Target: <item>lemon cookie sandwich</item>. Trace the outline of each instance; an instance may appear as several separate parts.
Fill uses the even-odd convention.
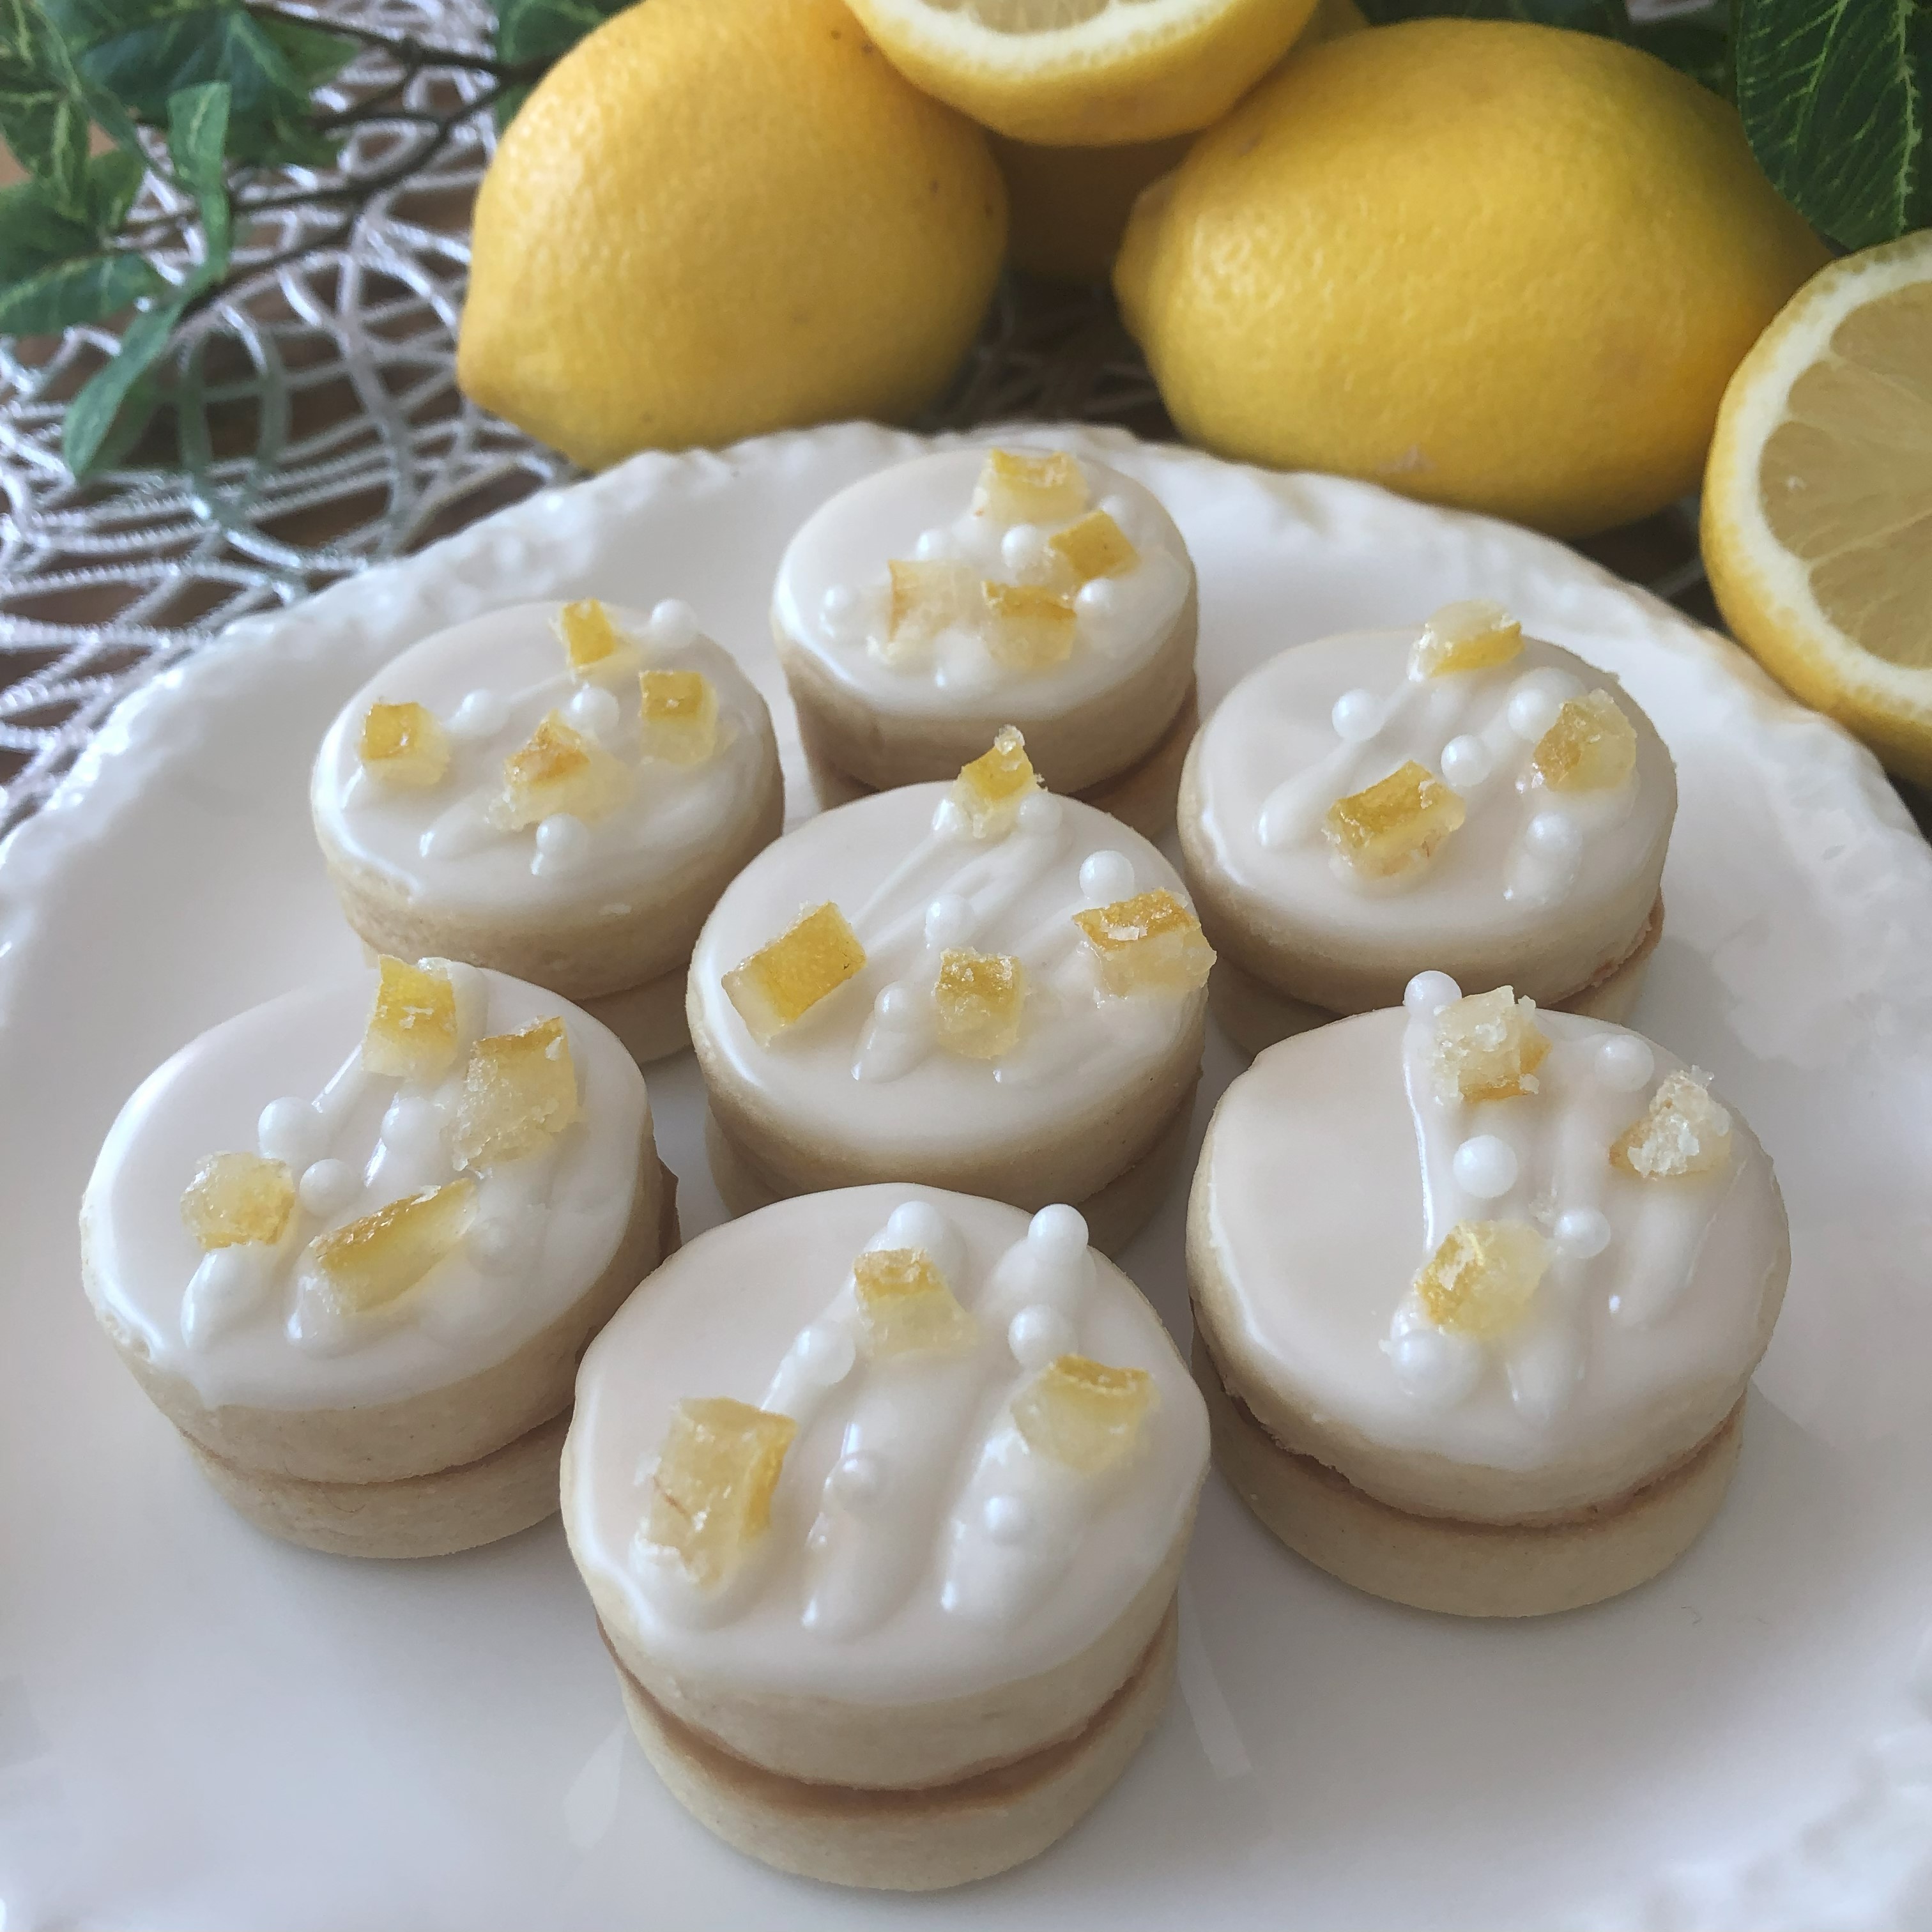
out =
[[[925,1891],[990,1875],[1040,1853],[1098,1802],[1154,1724],[1174,1674],[1176,1588],[1209,1447],[1204,1406],[1157,1318],[1127,1278],[1090,1249],[1081,1216],[1060,1204],[1028,1217],[1006,1204],[905,1186],[872,1186],[780,1203],[700,1236],[622,1310],[586,1355],[562,1471],[565,1526],[613,1655],[633,1730],[673,1795],[728,1843],[781,1868],[847,1885]]]
[[[683,1046],[682,982],[692,942],[722,886],[782,826],[784,802],[776,745],[764,703],[726,652],[702,636],[688,606],[663,602],[647,617],[588,600],[506,608],[436,634],[402,653],[344,707],[324,740],[313,775],[313,819],[329,872],[350,924],[373,950],[401,957],[447,956],[503,970],[582,1003],[646,1061]]]
[[[1250,1052],[1337,1015],[1394,1006],[1416,971],[1441,966],[1473,992],[1509,982],[1540,1004],[1627,1018],[1662,925],[1660,881],[1676,808],[1675,767],[1650,721],[1612,678],[1556,646],[1524,637],[1516,621],[1494,603],[1469,602],[1443,607],[1418,632],[1347,634],[1288,650],[1237,684],[1190,749],[1178,821],[1186,874],[1221,962],[1215,975],[1214,1011],[1232,1037]]]
[[[1177,874],[1145,839],[1092,806],[1041,790],[1018,731],[1008,728],[952,783],[908,786],[862,799],[812,820],[759,856],[720,898],[692,957],[688,1024],[709,1094],[708,1150],[719,1190],[733,1212],[813,1190],[898,1178],[988,1196],[1030,1210],[1067,1199],[1081,1206],[1101,1247],[1114,1252],[1151,1214],[1184,1146],[1204,1034],[1205,981],[1212,958]]]
[[[1213,1416],[1217,1462],[1260,1520],[1291,1548],[1362,1590],[1420,1607],[1469,1616],[1523,1616],[1564,1610],[1628,1591],[1675,1562],[1718,1510],[1737,1460],[1746,1386],[1769,1340],[1789,1273],[1787,1222],[1770,1161],[1744,1123],[1709,1090],[1708,1078],[1634,1033],[1586,1016],[1540,1012],[1507,987],[1466,997],[1448,976],[1430,971],[1411,983],[1405,1008],[1356,1016],[1277,1044],[1229,1087],[1212,1120],[1190,1198],[1187,1257],[1196,1318],[1195,1366]]]
[[[1151,492],[1106,466],[1063,452],[968,448],[926,456],[872,475],[834,496],[806,524],[788,547],[777,579],[772,615],[778,647],[822,799],[838,803],[862,791],[949,777],[1008,722],[1024,729],[1036,766],[1054,790],[1088,799],[1152,836],[1171,822],[1180,763],[1193,728],[1196,603],[1193,568],[1178,530]]]
[[[577,1362],[588,1339],[676,1241],[672,1183],[658,1162],[644,1078],[609,1030],[544,990],[463,964],[382,958],[376,970],[296,992],[218,1025],[176,1054],[139,1088],[110,1131],[86,1190],[81,1215],[83,1282],[99,1319],[142,1387],[180,1432],[217,1492],[256,1526],[286,1540],[343,1554],[394,1557],[440,1554],[508,1536],[550,1514]]]

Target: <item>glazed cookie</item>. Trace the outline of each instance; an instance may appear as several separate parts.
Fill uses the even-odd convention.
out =
[[[776,585],[772,618],[779,652],[822,802],[841,803],[866,791],[949,777],[1006,722],[1024,729],[1036,766],[1054,791],[1080,796],[1154,837],[1172,820],[1181,760],[1194,728],[1195,578],[1180,533],[1151,492],[1104,464],[1060,453],[970,448],[933,454],[878,472],[841,492],[813,515],[788,546]]]
[[[726,651],[700,635],[687,606],[662,602],[648,617],[588,601],[518,605],[454,626],[406,650],[348,704],[323,740],[311,787],[314,822],[330,874],[350,922],[372,950],[406,958],[445,956],[502,970],[580,1002],[615,1031],[641,1063],[683,1046],[682,986],[692,942],[724,884],[782,828],[784,796],[774,738],[765,704]]]
[[[1339,1015],[1393,1006],[1418,970],[1440,966],[1474,992],[1508,982],[1541,1004],[1622,1021],[1634,1006],[1643,964],[1661,931],[1660,878],[1676,803],[1673,764],[1650,722],[1612,677],[1554,645],[1526,638],[1500,606],[1477,602],[1444,607],[1420,630],[1342,635],[1285,651],[1237,684],[1194,742],[1184,776],[1178,823],[1186,874],[1220,958],[1212,992],[1216,1018],[1247,1052]]]
[[[1210,1403],[1219,1466],[1262,1522],[1293,1550],[1362,1590],[1419,1607],[1468,1616],[1525,1616],[1568,1610],[1629,1590],[1676,1560],[1719,1507],[1736,1460],[1746,1385],[1769,1340],[1789,1272],[1787,1222],[1770,1161],[1745,1124],[1708,1092],[1708,1078],[1636,1034],[1592,1018],[1539,1012],[1507,987],[1466,998],[1442,974],[1415,979],[1404,1009],[1356,1016],[1275,1046],[1228,1089],[1214,1118],[1190,1198],[1188,1257],[1196,1316],[1196,1372]]]
[[[1092,807],[1039,790],[1018,732],[1009,729],[952,784],[909,786],[865,798],[812,820],[761,854],[727,890],[702,933],[692,962],[688,1025],[710,1100],[707,1140],[713,1174],[728,1208],[737,1214],[783,1196],[877,1180],[902,1178],[982,1194],[1031,1210],[1058,1200],[1078,1202],[1102,1248],[1114,1252],[1150,1215],[1182,1155],[1202,1056],[1209,950],[1173,869],[1144,838]]]
[[[467,964],[382,959],[376,971],[291,993],[206,1033],[148,1077],[124,1108],[100,1152],[81,1209],[83,1282],[98,1318],[142,1388],[178,1430],[215,1490],[256,1526],[287,1540],[341,1554],[397,1557],[441,1554],[508,1536],[551,1514],[576,1366],[586,1341],[677,1240],[673,1182],[657,1160],[645,1082],[610,1031],[548,992]]]
[[[1040,1853],[1098,1802],[1156,1722],[1174,1672],[1175,1592],[1209,1447],[1203,1404],[1156,1316],[1124,1274],[1089,1250],[1080,1215],[1054,1205],[1031,1218],[1002,1204],[900,1185],[848,1189],[776,1204],[699,1237],[622,1310],[585,1356],[562,1470],[565,1526],[614,1658],[633,1730],[673,1795],[727,1842],[778,1868],[846,1885],[926,1891],[989,1875]]]

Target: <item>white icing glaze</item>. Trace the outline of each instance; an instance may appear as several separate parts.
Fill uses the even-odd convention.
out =
[[[703,856],[740,836],[761,801],[760,775],[777,757],[764,702],[728,652],[699,634],[689,610],[670,602],[649,615],[608,606],[613,620],[638,650],[588,679],[574,678],[553,626],[559,603],[514,605],[452,626],[404,650],[343,709],[325,736],[314,766],[311,798],[316,823],[332,847],[392,879],[410,896],[458,912],[507,914],[663,890]],[[553,709],[625,764],[633,777],[630,795],[616,809],[587,824],[563,814],[514,832],[492,826],[487,808],[501,787],[503,764]],[[711,682],[718,700],[718,747],[710,758],[686,766],[640,755],[637,673],[644,668],[697,670]],[[364,716],[376,701],[421,703],[443,722],[450,740],[451,767],[439,784],[423,790],[394,790],[362,770],[357,748]]]
[[[1180,533],[1155,496],[1137,482],[1088,458],[1081,459],[1093,507],[1106,508],[1142,555],[1132,572],[1087,584],[1076,598],[1076,643],[1067,661],[1045,673],[1004,670],[964,632],[950,631],[906,664],[888,664],[871,641],[886,634],[888,561],[957,556],[987,578],[1016,581],[1037,562],[1054,526],[1008,526],[970,508],[986,449],[974,447],[928,455],[872,475],[832,497],[799,530],[786,550],[774,589],[773,620],[784,634],[809,651],[841,685],[877,709],[904,716],[983,711],[992,693],[1016,722],[1057,716],[1123,680],[1153,656],[1182,610],[1192,578]]]
[[[594,1585],[619,1594],[645,1648],[670,1666],[746,1688],[878,1703],[965,1695],[1050,1669],[1092,1642],[1160,1566],[1185,1522],[1206,1464],[1207,1426],[1198,1396],[1152,1311],[1114,1266],[1088,1250],[1077,1216],[1052,1208],[1033,1219],[1002,1204],[926,1189],[880,1185],[786,1201],[712,1231],[667,1262],[592,1346],[580,1374],[564,1503],[574,1552]],[[700,1602],[675,1565],[638,1542],[652,1466],[675,1401],[694,1394],[726,1394],[790,1413],[799,1423],[758,1556],[714,1605]],[[1010,1332],[1026,1316],[1024,1333],[1065,1333],[1078,1353],[1152,1375],[1158,1399],[1131,1460],[1091,1478],[1034,1454],[1010,1425],[1009,1403],[1034,1372],[1009,1346]],[[927,1245],[977,1324],[977,1340],[958,1355],[866,1360],[850,1350],[853,1258],[862,1248]]]
[[[1654,1084],[1681,1063],[1607,1024],[1558,1012],[1536,1016],[1552,1046],[1538,1070],[1538,1094],[1472,1105],[1440,1099],[1427,1064],[1443,976],[1430,974],[1408,1007],[1356,1016],[1271,1048],[1229,1088],[1216,1114],[1208,1162],[1216,1255],[1228,1276],[1240,1347],[1294,1405],[1385,1444],[1502,1469],[1533,1469],[1552,1460],[1600,1460],[1700,1388],[1723,1386],[1756,1360],[1767,1280],[1783,1254],[1783,1214],[1768,1159],[1735,1115],[1729,1166],[1708,1176],[1647,1183],[1610,1166],[1609,1146],[1647,1107]],[[1526,1320],[1494,1344],[1436,1328],[1410,1288],[1414,1275],[1457,1220],[1526,1220],[1556,1240],[1556,1252]],[[1462,1184],[1458,1155],[1474,1136],[1504,1142],[1517,1175],[1499,1195],[1479,1196]],[[1653,1079],[1629,1084],[1639,1053],[1648,1054]],[[1626,1084],[1600,1077],[1606,1062]]]
[[[461,1379],[501,1360],[567,1309],[608,1265],[628,1222],[649,1114],[642,1076],[610,1031],[555,995],[489,970],[454,967],[464,1042],[562,1015],[578,1077],[583,1118],[530,1156],[477,1168],[477,1215],[464,1244],[392,1306],[339,1328],[328,1323],[300,1282],[300,1251],[316,1234],[368,1214],[400,1196],[456,1178],[446,1134],[465,1054],[444,1080],[428,1088],[364,1072],[359,1046],[376,983],[374,972],[303,988],[233,1018],[190,1043],[142,1084],[109,1132],[87,1190],[83,1212],[93,1291],[106,1314],[156,1365],[188,1381],[206,1404],[318,1409],[403,1400]],[[281,1243],[201,1251],[182,1221],[181,1198],[202,1156],[224,1150],[269,1152],[297,1169],[299,1202]]]
[[[1045,1131],[1088,1114],[1110,1092],[1128,1097],[1196,1019],[1204,994],[1107,998],[1072,916],[1083,908],[1160,886],[1186,898],[1174,871],[1147,841],[1094,807],[1042,793],[1025,803],[1016,828],[1002,836],[976,840],[946,803],[949,786],[937,782],[880,793],[820,815],[765,850],[724,892],[694,952],[692,982],[712,1045],[738,1076],[811,1137],[868,1154],[903,1153],[909,1158],[969,1155],[1004,1135]],[[766,1047],[758,1045],[722,989],[722,976],[785,929],[803,906],[829,899],[839,904],[867,952],[866,968]],[[961,1057],[938,1047],[932,993],[943,950],[962,945],[1021,958],[1028,985],[1022,1030],[1016,1048],[992,1062]]]
[[[1659,870],[1676,805],[1675,777],[1668,754],[1648,721],[1613,679],[1556,646],[1527,638],[1518,658],[1498,668],[1412,681],[1407,672],[1414,632],[1387,631],[1336,637],[1285,651],[1244,679],[1215,711],[1195,751],[1202,834],[1217,866],[1286,924],[1315,935],[1340,934],[1425,956],[1516,934],[1529,940],[1558,922],[1582,922],[1626,892],[1633,874]],[[1376,782],[1411,758],[1441,776],[1464,798],[1468,817],[1424,868],[1388,883],[1368,882],[1327,848],[1321,823],[1335,800]],[[1637,763],[1631,781],[1604,792],[1548,790],[1531,770],[1533,746],[1564,697],[1600,688],[1610,691],[1637,732]]]

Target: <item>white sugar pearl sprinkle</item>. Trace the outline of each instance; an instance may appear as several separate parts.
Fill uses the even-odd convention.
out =
[[[915,545],[915,556],[921,561],[932,561],[944,559],[951,554],[953,546],[950,533],[941,528],[932,528],[922,532]]]
[[[1553,812],[1537,814],[1526,828],[1525,839],[1528,848],[1540,857],[1556,862],[1573,862],[1581,854],[1583,844],[1582,832],[1574,820],[1566,814]]]
[[[1097,616],[1107,616],[1119,607],[1120,593],[1118,586],[1108,578],[1094,578],[1082,586],[1075,596],[1076,610],[1081,614]]]
[[[1022,1366],[1030,1370],[1042,1369],[1060,1356],[1072,1352],[1076,1338],[1070,1324],[1058,1310],[1044,1304],[1034,1304],[1018,1311],[1008,1326],[1007,1341],[1012,1355]]]
[[[1414,976],[1408,983],[1404,993],[1404,1006],[1411,1013],[1427,1017],[1433,1015],[1462,997],[1460,987],[1450,976],[1438,971],[1425,971]]]
[[[1601,1253],[1609,1244],[1612,1233],[1607,1217],[1594,1209],[1574,1209],[1564,1212],[1558,1217],[1552,1232],[1556,1246],[1565,1254],[1580,1258],[1591,1258]]]
[[[492,691],[480,688],[466,694],[450,722],[450,730],[460,739],[478,740],[490,737],[502,730],[508,718],[508,706],[505,700]]]
[[[1036,568],[1044,558],[1047,545],[1042,532],[1034,525],[1023,524],[1013,526],[1005,532],[1000,542],[1001,558],[1007,568],[1022,574]]]
[[[902,1203],[888,1219],[885,1230],[887,1246],[915,1248],[924,1252],[942,1265],[952,1236],[952,1226],[939,1209],[926,1202],[910,1201]]]
[[[1364,743],[1372,739],[1382,727],[1383,708],[1372,692],[1360,688],[1346,692],[1336,700],[1331,711],[1331,723],[1338,736],[1348,743]]]
[[[565,709],[572,722],[598,739],[606,738],[615,732],[620,722],[620,710],[617,700],[611,692],[597,686],[580,686],[569,700]]]
[[[1024,1539],[1031,1528],[1031,1515],[1022,1498],[1009,1496],[996,1496],[988,1499],[982,1509],[982,1524],[989,1538],[997,1544],[1013,1544]]]
[[[1498,1136],[1483,1134],[1464,1141],[1456,1149],[1452,1164],[1456,1181],[1468,1193],[1480,1200],[1495,1200],[1507,1194],[1516,1184],[1519,1171],[1519,1160],[1514,1147]]]
[[[1022,801],[1017,815],[1018,826],[1022,832],[1037,836],[1042,836],[1057,830],[1063,816],[1061,800],[1050,794],[1037,791]]]
[[[357,1170],[348,1162],[338,1159],[326,1158],[314,1161],[302,1173],[298,1191],[303,1208],[312,1214],[326,1216],[337,1211],[353,1198],[360,1184]]]
[[[1028,1240],[1045,1247],[1068,1252],[1084,1252],[1089,1241],[1089,1231],[1085,1220],[1075,1208],[1063,1203],[1044,1207],[1033,1216],[1029,1223]]]
[[[874,1012],[880,1021],[889,1026],[898,1029],[910,1024],[916,1016],[918,1008],[917,998],[910,988],[897,982],[882,989],[874,1001]]]
[[[1450,740],[1443,749],[1441,762],[1443,777],[1453,788],[1464,788],[1480,784],[1491,775],[1494,763],[1489,749],[1478,736],[1466,734]]]
[[[659,602],[651,611],[649,623],[650,640],[653,645],[665,650],[679,650],[694,641],[699,629],[695,614],[688,604],[676,598]]]
[[[926,911],[923,928],[926,943],[930,946],[958,946],[971,937],[976,922],[970,902],[960,894],[943,894],[930,902]]]
[[[1126,855],[1113,849],[1102,849],[1089,854],[1081,866],[1078,880],[1083,895],[1094,905],[1109,905],[1133,896],[1136,880],[1132,861]]]
[[[1562,702],[1544,685],[1527,683],[1519,688],[1509,699],[1506,715],[1510,730],[1520,740],[1532,743],[1540,739],[1554,722]]]
[[[590,855],[591,838],[588,826],[580,820],[569,814],[554,814],[539,822],[535,834],[537,857],[533,868],[544,872],[569,872],[582,865]]]
[[[1634,1034],[1618,1034],[1604,1040],[1595,1050],[1595,1073],[1600,1084],[1617,1092],[1635,1092],[1648,1084],[1654,1072],[1654,1055],[1648,1042]]]
[[[852,617],[856,610],[859,602],[857,591],[851,586],[840,584],[830,586],[824,591],[821,601],[821,610],[826,620],[836,626],[842,624]]]
[[[322,1156],[326,1134],[319,1116],[309,1101],[295,1096],[286,1096],[271,1101],[262,1111],[257,1123],[258,1147],[266,1157],[280,1160],[298,1172]]]

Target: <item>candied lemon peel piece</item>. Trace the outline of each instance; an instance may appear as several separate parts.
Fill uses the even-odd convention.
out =
[[[945,1050],[968,1058],[992,1060],[1011,1051],[1018,1040],[1025,994],[1025,976],[1022,961],[1016,956],[984,954],[968,949],[947,949],[942,954],[934,994],[939,1043]]]
[[[993,448],[986,454],[972,499],[972,512],[1007,524],[1062,523],[1079,515],[1087,507],[1090,494],[1084,473],[1076,458],[1064,452],[1036,452]]]
[[[1157,1394],[1151,1375],[1142,1370],[1108,1366],[1077,1354],[1066,1354],[1051,1362],[1013,1399],[1014,1424],[1030,1448],[1086,1474],[1098,1474],[1126,1461],[1138,1448],[1145,1421],[1156,1406]]]
[[[352,1222],[318,1236],[309,1244],[308,1257],[334,1305],[347,1313],[363,1313],[388,1304],[416,1286],[459,1246],[475,1220],[477,1208],[476,1183],[465,1176],[443,1185],[400,1198]]]
[[[1051,536],[1047,548],[1077,586],[1098,579],[1124,575],[1132,571],[1140,561],[1138,550],[1112,517],[1106,511],[1095,508]]]
[[[722,989],[760,1044],[766,1046],[863,969],[867,960],[864,949],[836,904],[827,902],[806,911],[790,928],[723,976]]]
[[[1042,787],[1024,750],[1024,736],[1018,728],[1010,725],[999,729],[988,751],[962,766],[949,796],[967,817],[974,836],[984,838],[1010,830],[1024,801]]]
[[[1552,1258],[1552,1244],[1532,1225],[1520,1220],[1456,1222],[1415,1279],[1414,1288],[1429,1318],[1441,1328],[1486,1340],[1500,1337],[1516,1326],[1528,1312]]]
[[[1467,599],[1447,603],[1432,613],[1411,650],[1409,675],[1419,680],[1496,668],[1515,660],[1522,648],[1520,622],[1501,604],[1486,599]]]
[[[565,649],[572,675],[580,680],[603,675],[620,668],[636,655],[629,640],[620,632],[601,600],[590,598],[566,602],[557,614],[554,627]]]
[[[716,688],[702,673],[690,670],[656,668],[640,672],[641,751],[644,755],[680,765],[697,764],[710,758],[717,748],[718,707]]]
[[[1044,670],[1065,661],[1072,651],[1078,626],[1072,602],[1049,589],[1031,584],[1009,584],[986,579],[980,586],[988,620],[983,640],[989,656],[1004,668],[1030,672]]]
[[[449,972],[382,955],[379,957],[379,982],[361,1049],[363,1069],[379,1076],[424,1082],[440,1078],[454,1063],[459,1046],[456,994]]]
[[[1572,791],[1612,789],[1624,784],[1635,768],[1637,746],[1636,734],[1629,719],[1607,690],[1598,689],[1563,703],[1554,722],[1538,741],[1532,754],[1532,765],[1546,786],[1554,790]]]
[[[1217,955],[1204,938],[1197,916],[1182,900],[1166,888],[1156,888],[1101,907],[1081,910],[1071,916],[1098,964],[1104,990],[1115,997],[1146,992],[1181,995],[1204,986]]]
[[[921,1249],[867,1250],[856,1257],[853,1272],[861,1352],[869,1358],[958,1350],[971,1346],[979,1334],[975,1318],[958,1302],[951,1286],[931,1256]]]
[[[1378,880],[1392,880],[1420,870],[1464,821],[1467,810],[1462,798],[1426,768],[1412,759],[1372,786],[1335,800],[1324,818],[1324,832],[1330,848],[1363,877]]]
[[[471,1050],[457,1108],[452,1150],[460,1166],[468,1167],[514,1160],[536,1151],[580,1117],[578,1083],[565,1022],[558,1015],[537,1022],[514,1032],[478,1039]]]
[[[605,817],[623,802],[630,789],[632,775],[624,764],[572,726],[560,712],[553,710],[538,724],[530,740],[504,761],[502,792],[490,808],[490,820],[501,829],[518,830],[554,814],[568,814],[587,822]]]
[[[1661,1082],[1646,1113],[1613,1142],[1609,1155],[1612,1165],[1642,1179],[1652,1180],[1682,1178],[1720,1171],[1727,1166],[1731,1155],[1731,1115],[1708,1091],[1708,1076],[1694,1068],[1674,1071]]]
[[[979,578],[969,566],[955,560],[890,561],[888,568],[890,586],[885,656],[888,662],[898,661],[954,626],[972,624],[982,610]]]
[[[650,1496],[640,1534],[646,1543],[670,1553],[700,1588],[712,1591],[726,1585],[752,1555],[770,1527],[772,1501],[798,1425],[793,1419],[726,1396],[681,1400],[676,1405],[650,1482]]]
[[[388,703],[378,700],[365,713],[358,743],[358,754],[363,768],[386,785],[400,790],[427,790],[437,785],[447,773],[451,757],[448,738],[442,724],[424,706],[416,703]]]
[[[1436,1013],[1431,1061],[1438,1096],[1444,1100],[1473,1102],[1502,1100],[1536,1094],[1540,1089],[1536,1072],[1550,1049],[1550,1040],[1535,1024],[1536,1006],[1527,997],[1518,999],[1510,986],[1451,1001]]]
[[[249,1152],[223,1152],[203,1157],[180,1200],[183,1222],[204,1252],[236,1246],[278,1244],[285,1232],[296,1200],[296,1184],[291,1170],[286,1163]]]

